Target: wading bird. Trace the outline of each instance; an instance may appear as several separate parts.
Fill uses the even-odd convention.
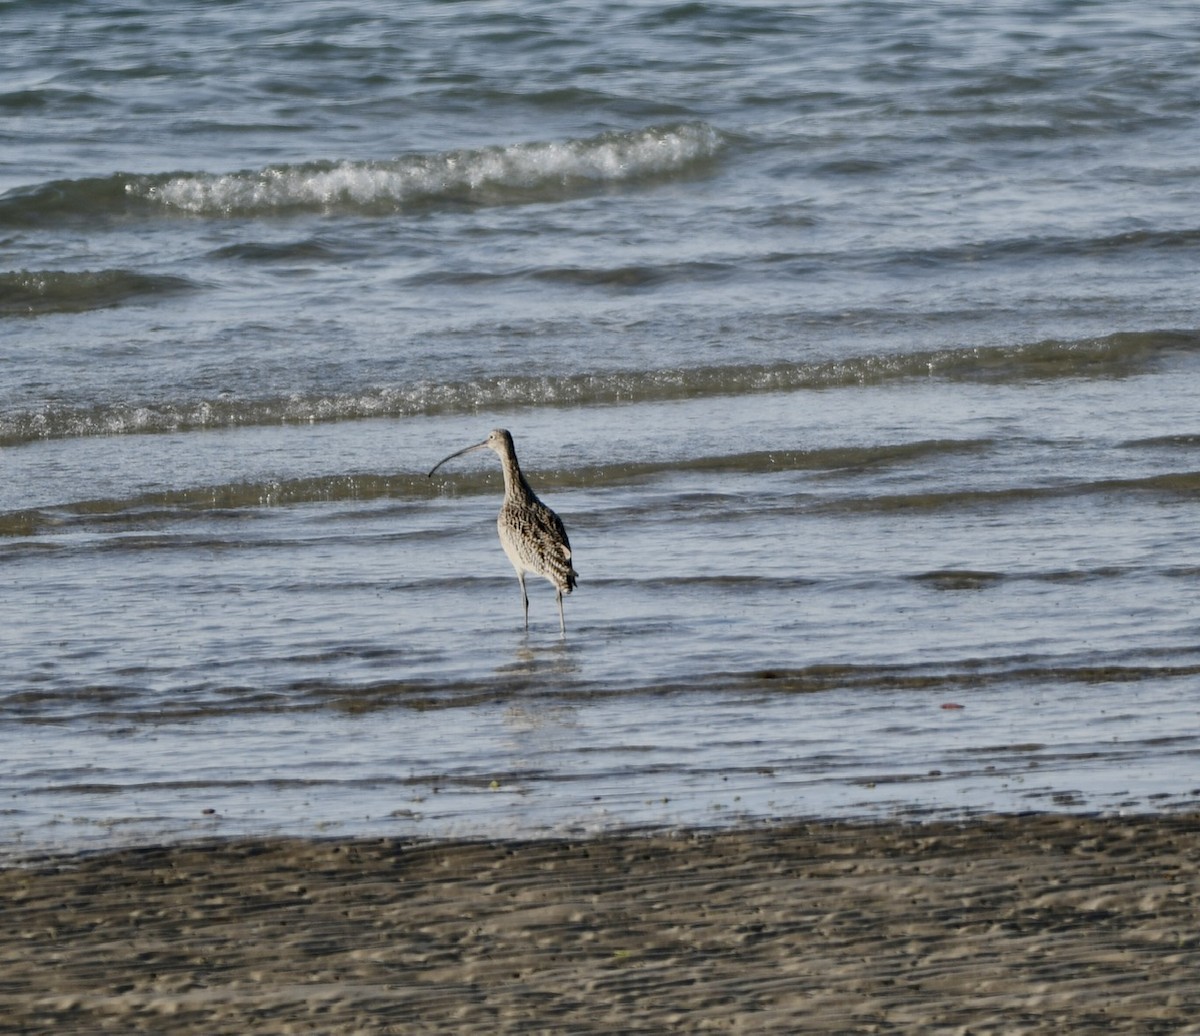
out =
[[[528,630],[528,600],[524,578],[527,572],[545,577],[555,588],[561,631],[565,634],[562,594],[570,593],[576,584],[577,574],[571,564],[572,553],[566,531],[560,517],[537,497],[520,470],[512,437],[507,429],[494,429],[483,442],[465,448],[446,457],[430,470],[429,478],[447,461],[474,451],[487,448],[495,451],[501,461],[505,486],[505,497],[497,519],[497,525],[500,542],[517,575],[521,588],[525,625]]]

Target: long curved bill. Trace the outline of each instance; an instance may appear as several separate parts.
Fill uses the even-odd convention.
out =
[[[451,454],[440,461],[429,471],[427,477],[431,477],[442,465],[455,458],[474,451],[487,447],[489,444],[485,441],[478,444],[472,445]]]

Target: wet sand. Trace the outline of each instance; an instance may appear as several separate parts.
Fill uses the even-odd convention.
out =
[[[0,1029],[5,1032],[306,1033],[558,1033],[625,1032],[1200,1033],[1200,816],[1097,818],[1058,816],[995,817],[967,823],[856,825],[812,822],[735,832],[608,836],[598,839],[416,843],[394,840],[259,840],[139,848],[51,859],[0,871]]]

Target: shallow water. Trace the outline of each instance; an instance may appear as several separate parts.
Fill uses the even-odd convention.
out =
[[[1196,374],[1198,30],[1182,4],[1137,12],[1071,4],[979,11],[934,4],[738,5],[384,5],[46,5],[2,4],[12,63],[0,110],[0,567],[6,587],[0,638],[4,842],[11,851],[224,832],[503,833],[738,822],[783,816],[917,816],[1025,809],[1168,810],[1200,795]],[[493,526],[502,486],[494,456],[473,454],[424,477],[437,459],[508,426],[532,483],[567,523],[580,576],[561,639],[550,586],[531,586],[530,630]]]

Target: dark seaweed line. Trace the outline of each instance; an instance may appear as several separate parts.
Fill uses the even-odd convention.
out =
[[[134,722],[146,724],[192,722],[234,715],[335,711],[355,715],[395,709],[422,711],[462,708],[508,700],[587,701],[633,697],[703,694],[821,694],[835,692],[900,692],[967,695],[1005,686],[1054,686],[1191,680],[1200,675],[1200,662],[1134,663],[1119,661],[1074,664],[1052,659],[1003,660],[969,660],[937,669],[917,666],[819,665],[798,669],[762,669],[690,675],[686,680],[618,685],[609,683],[575,684],[564,690],[559,680],[543,680],[537,671],[478,680],[432,681],[384,680],[350,686],[319,680],[300,681],[270,693],[243,687],[210,689],[201,694],[145,703],[137,687],[95,686],[85,689],[46,689],[17,691],[0,698],[0,714],[10,721],[39,725],[60,725],[81,722]]]
[[[130,525],[142,527],[150,520],[161,525],[217,514],[316,503],[363,502],[382,499],[427,500],[447,493],[447,484],[431,481],[417,472],[392,475],[365,474],[326,476],[259,483],[243,483],[167,491],[128,499],[103,499],[63,504],[55,507],[22,509],[0,514],[0,537],[27,538],[91,527],[116,532]],[[1184,471],[1134,478],[1106,479],[1049,486],[1026,486],[832,498],[783,494],[778,508],[789,513],[896,513],[984,507],[992,509],[1044,501],[1106,495],[1154,495],[1189,499],[1200,495],[1200,471]],[[845,458],[837,451],[822,462],[820,450],[813,457],[798,450],[793,457],[780,451],[718,458],[583,468],[539,474],[539,484],[551,490],[591,489],[697,470],[719,470],[752,474],[772,470],[803,470],[845,467]],[[495,494],[496,478],[486,471],[455,480],[454,493],[464,495]],[[923,576],[932,583],[985,583],[994,577],[988,573],[933,573]],[[715,516],[718,521],[737,520],[743,511],[722,505]],[[705,520],[690,493],[685,509],[694,520]],[[878,463],[887,463],[888,448],[884,448]],[[779,464],[763,464],[766,457],[777,459]],[[757,501],[754,509],[761,514],[764,503]]]

